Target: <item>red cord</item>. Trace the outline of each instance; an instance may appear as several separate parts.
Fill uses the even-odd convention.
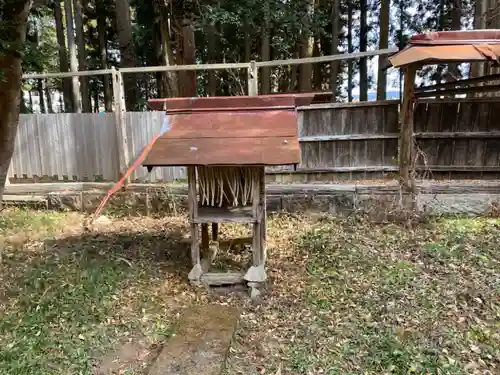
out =
[[[124,183],[133,172],[142,162],[155,142],[160,136],[162,134],[159,134],[145,147],[143,151],[136,160],[133,164],[122,177],[108,192],[92,216],[90,223],[97,217],[99,216],[102,210],[110,197],[124,185]]]

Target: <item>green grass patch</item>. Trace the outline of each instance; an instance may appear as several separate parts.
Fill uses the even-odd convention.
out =
[[[66,237],[63,233],[70,217],[60,213],[29,212],[15,210],[3,219],[1,234],[6,234],[7,245],[4,249],[0,278],[0,374],[28,374],[47,375],[70,374],[93,374],[95,362],[120,342],[143,340],[148,345],[158,344],[172,335],[175,316],[171,313],[170,298],[180,289],[185,288],[185,284],[179,283],[162,291],[159,287],[177,266],[160,261],[157,253],[150,248],[161,239],[138,224],[130,224],[130,230],[101,233],[85,233],[72,231]],[[17,246],[11,246],[8,241],[16,232],[32,231],[32,236]]]
[[[17,208],[11,208],[0,214],[0,235],[5,235],[12,231],[17,231],[21,230],[28,231],[34,231],[42,229],[52,229],[62,222],[67,215],[62,213],[47,211],[36,211]]]
[[[11,297],[0,324],[0,368],[4,374],[30,374],[73,373],[90,373],[90,357],[93,348],[100,347],[112,328],[106,321],[114,306],[119,286],[124,281],[126,273],[122,266],[108,262],[78,259],[77,254],[61,257],[50,257],[37,264],[31,266],[18,282],[10,286],[6,291]]]
[[[352,217],[348,220],[323,219],[310,231],[300,236],[299,249],[308,255],[307,271],[309,280],[305,289],[304,304],[318,326],[314,331],[315,339],[308,344],[300,343],[300,356],[308,359],[299,370],[295,364],[289,365],[299,373],[318,372],[333,374],[464,374],[474,371],[500,372],[500,346],[496,340],[500,339],[500,309],[498,283],[500,279],[500,221],[488,219],[445,219],[419,226],[413,232],[396,225],[375,225]]]

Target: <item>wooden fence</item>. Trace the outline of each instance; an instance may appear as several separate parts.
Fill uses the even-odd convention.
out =
[[[276,180],[283,182],[292,180],[305,182],[312,181],[322,181],[336,179],[344,179],[353,180],[392,177],[393,173],[398,171],[397,161],[398,145],[398,101],[382,101],[380,102],[366,102],[342,104],[338,103],[316,105],[300,108],[299,115],[299,138],[301,146],[301,162],[294,171],[292,167],[268,170],[275,175]]]
[[[500,177],[500,102],[496,99],[487,98],[475,99],[459,99],[423,100],[417,103],[415,114],[415,134],[417,147],[416,152],[417,170],[425,177],[430,177],[438,179],[496,179]]]
[[[19,127],[14,154],[9,172],[10,182],[39,182],[59,180],[76,181],[116,181],[120,173],[120,146],[116,125],[116,119],[113,113],[98,114],[94,113],[69,113],[67,114],[20,114]],[[125,128],[128,140],[127,144],[128,160],[134,161],[144,146],[160,131],[164,116],[164,112],[130,112],[125,115]],[[156,168],[149,176],[145,168],[137,168],[131,179],[135,181],[142,181],[147,177],[147,181],[168,181],[185,178],[184,168]]]
[[[15,151],[9,173],[12,182],[67,180],[72,181],[114,181],[119,177],[121,159],[134,161],[142,149],[161,128],[164,116],[163,112],[128,112],[124,115],[127,159],[120,155],[123,143],[118,134],[115,115],[111,113],[101,114],[39,114],[21,115]],[[396,177],[398,172],[398,119],[399,103],[394,101],[340,104],[336,103],[315,105],[299,108],[299,135],[301,147],[301,161],[297,168],[289,167],[268,168],[268,179],[279,182],[297,182],[391,178]],[[500,178],[500,108],[498,100],[484,99],[418,101],[415,116],[415,140],[417,144],[417,169],[423,177],[442,178]],[[185,168],[171,168],[157,168],[148,176],[145,168],[138,168],[132,176],[132,181],[168,181],[185,178]]]

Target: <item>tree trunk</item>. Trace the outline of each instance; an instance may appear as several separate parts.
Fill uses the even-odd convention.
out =
[[[32,113],[34,113],[33,103],[32,92],[30,89],[28,92],[29,99],[30,111]]]
[[[183,64],[188,65],[195,64],[195,46],[194,31],[191,17],[185,17],[182,22],[182,40],[183,60]],[[197,92],[196,71],[187,71],[184,75],[185,80],[181,86],[181,96],[186,97],[197,97]]]
[[[494,0],[475,0],[481,2],[482,16],[482,22],[481,24],[482,28],[492,28],[492,19],[487,20],[491,14],[490,13],[490,3]],[[484,62],[482,65],[482,74],[484,75],[491,74],[490,63],[491,62]]]
[[[483,0],[475,0],[474,12],[473,29],[484,29],[485,25],[483,13],[484,12],[483,7]],[[470,65],[470,78],[479,77],[483,75],[483,69],[484,63],[474,62]]]
[[[76,46],[74,38],[73,15],[72,5],[71,0],[64,1],[65,8],[67,31],[68,47],[70,59],[70,69],[72,73],[78,71],[78,65],[76,51]],[[72,77],[72,95],[73,109],[75,113],[81,113],[82,109],[78,91],[78,77],[74,76],[76,77]]]
[[[261,28],[261,55],[262,61],[269,61],[270,59],[271,46],[270,45],[270,27],[269,23],[270,13],[269,0],[265,0],[263,7],[263,22]],[[270,67],[262,67],[262,75],[261,94],[265,95],[270,93]]]
[[[0,85],[0,125],[0,203],[2,199],[8,172],[15,144],[15,140],[18,128],[20,99],[22,76],[22,56],[26,34],[26,28],[31,1],[23,0],[3,1],[0,6],[1,21],[12,25],[2,31],[2,42],[0,57],[0,70],[1,74]]]
[[[248,63],[251,59],[251,49],[252,45],[251,34],[248,15],[245,15],[244,22],[244,61]]]
[[[106,19],[105,8],[106,4],[101,0],[96,0],[97,25],[99,42],[99,53],[101,69],[108,69],[107,52],[107,48],[106,43],[107,39],[106,30]],[[110,79],[110,75],[103,75],[104,97],[105,112],[112,112],[113,97]]]
[[[298,65],[296,64],[291,66],[290,80],[288,90],[290,92],[295,92],[297,87],[298,75]],[[297,42],[293,48],[293,53],[292,51],[293,57],[294,59],[299,58],[300,54],[300,46]]]
[[[162,46],[162,34],[160,22],[158,20],[153,26],[153,46],[155,57],[155,65],[163,65]],[[155,72],[156,88],[158,98],[166,98],[168,95],[168,91],[163,72]]]
[[[439,30],[440,31],[444,30],[445,17],[444,8],[444,0],[440,0],[439,5],[438,31]],[[435,80],[436,84],[442,83],[441,82],[443,78],[444,65],[443,64],[439,64],[434,75]]]
[[[27,108],[26,103],[24,96],[24,92],[21,88],[20,95],[20,113],[26,114],[29,113],[29,109]]]
[[[48,113],[54,113],[53,107],[51,94],[48,82],[48,80],[45,85],[44,92],[46,99],[48,111]]]
[[[301,57],[313,57],[314,38],[311,32],[311,27],[312,19],[314,14],[314,10],[315,0],[307,0],[307,15],[303,24],[303,29],[301,35],[301,39],[299,55]],[[299,70],[299,87],[300,91],[311,91],[312,87],[312,64],[301,64]]]
[[[322,64],[317,63],[313,65],[313,89],[316,90],[321,90],[323,78]],[[313,53],[312,55],[313,57],[317,57],[321,56],[321,44],[320,37],[316,36],[314,39],[313,49]]]
[[[399,3],[399,25],[398,46],[399,50],[402,50],[404,47],[404,39],[403,41],[404,33],[404,2],[400,0]],[[401,100],[403,93],[403,69],[398,69],[399,71],[399,97]]]
[[[360,51],[364,53],[367,49],[368,36],[367,21],[367,0],[360,0]],[[360,69],[359,67],[360,75],[360,88],[359,101],[368,101],[368,81],[367,58],[365,57],[360,59]]]
[[[130,6],[128,0],[116,0],[115,5],[117,33],[119,42],[120,56],[120,67],[136,67],[137,63],[136,54],[132,33],[132,29],[130,13]],[[137,82],[137,78],[135,73],[132,73],[123,75],[123,79],[125,95],[125,100],[126,110],[133,111],[136,107],[138,95]]]
[[[348,0],[348,22],[347,29],[348,27],[347,33],[348,53],[353,53],[353,37],[352,32],[353,14],[353,10],[352,1]],[[353,73],[353,60],[349,59],[347,63],[348,76],[347,79],[348,79],[347,86],[348,102],[352,102],[353,98],[352,94],[354,74]]]
[[[93,92],[94,99],[93,97],[94,103],[94,113],[99,113],[99,106],[100,108],[99,101],[99,93],[97,89]]]
[[[453,0],[452,2],[451,27],[452,30],[461,30],[461,19],[462,13],[461,0]],[[461,73],[459,69],[458,64],[449,64],[449,74],[448,81],[454,81],[460,79]]]
[[[40,111],[42,113],[46,113],[45,100],[44,95],[43,80],[41,79],[37,79],[37,89],[39,97],[39,101]]]
[[[331,12],[332,34],[331,50],[331,54],[334,55],[338,54],[339,35],[340,31],[341,11],[341,0],[333,0],[332,8]],[[330,89],[332,92],[332,101],[336,101],[337,91],[337,82],[339,71],[340,66],[340,62],[338,61],[332,61],[330,67],[331,71],[330,84]]]
[[[250,31],[249,18],[248,14],[245,14],[244,18],[244,22],[243,26],[244,30],[244,61],[248,63],[251,59],[251,38]],[[246,70],[242,72],[242,79],[244,83],[245,93],[249,92],[247,75],[247,71]]]
[[[212,64],[216,63],[217,50],[216,45],[216,26],[213,24],[209,25],[206,33],[208,50],[208,63]],[[216,96],[217,87],[216,72],[215,70],[208,70],[208,96]]]
[[[45,102],[44,98],[43,79],[37,79],[36,82],[39,99],[39,105],[40,113],[46,113]],[[35,26],[35,37],[37,45],[38,46],[40,46],[40,37],[39,30],[38,26]]]
[[[83,10],[81,0],[73,0],[75,24],[76,38],[78,49],[78,67],[79,71],[87,71],[86,54],[87,56],[85,49],[86,45],[85,41],[83,23]],[[80,95],[82,99],[82,110],[84,113],[88,113],[92,112],[90,95],[88,85],[88,77],[80,77]]]
[[[160,40],[159,45],[160,46],[158,58],[160,65],[169,66],[175,65],[172,44],[169,27],[169,19],[171,19],[171,14],[169,14],[169,10],[164,1],[154,3],[157,7],[156,11],[159,17],[158,27]],[[164,72],[159,75],[160,81],[160,85],[164,97],[178,97],[180,88],[179,83],[179,77],[177,72]]]
[[[389,28],[390,6],[390,0],[381,0],[380,17],[380,30],[379,49],[388,49]],[[387,82],[387,73],[386,69],[387,61],[387,55],[380,55],[378,63],[377,88],[377,100],[386,100]]]
[[[69,70],[68,57],[66,47],[66,42],[64,32],[64,28],[62,12],[60,1],[57,0],[53,2],[53,10],[56,28],[57,41],[59,46],[58,52],[59,56],[59,66],[61,72],[68,72]],[[61,92],[63,93],[64,103],[64,108],[65,112],[73,112],[72,87],[72,82],[71,78],[63,78],[62,83]]]

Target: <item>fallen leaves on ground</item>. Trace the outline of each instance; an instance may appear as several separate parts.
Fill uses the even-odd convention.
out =
[[[0,242],[4,246],[0,277],[0,373],[90,374],[109,359],[109,355],[120,343],[143,342],[133,353],[155,353],[175,331],[175,324],[183,309],[195,303],[212,302],[244,306],[234,345],[229,350],[226,374],[455,374],[500,372],[500,251],[500,221],[493,219],[442,219],[419,224],[411,233],[397,224],[375,224],[355,215],[342,219],[321,216],[293,215],[270,216],[268,224],[268,281],[265,294],[258,305],[238,293],[221,294],[191,287],[186,278],[190,268],[188,225],[184,216],[157,219],[147,218],[110,218],[111,223],[94,231],[84,232],[81,227],[83,217],[73,214],[14,210],[0,219]],[[140,354],[137,359],[123,358],[113,362],[115,373],[142,374],[152,356]],[[250,258],[243,248],[230,244],[218,254],[228,267],[245,267]],[[248,236],[248,228],[235,225],[222,225],[221,240]]]
[[[353,216],[346,219],[324,217],[314,221],[309,218],[277,217],[270,221],[270,237],[277,241],[268,258],[272,284],[269,294],[257,308],[250,307],[242,318],[236,342],[230,353],[227,374],[257,374],[264,367],[267,373],[274,373],[283,363],[283,374],[435,374],[500,373],[500,261],[498,220],[463,218],[441,219],[419,225],[411,232],[396,224],[373,224],[361,217]]]

